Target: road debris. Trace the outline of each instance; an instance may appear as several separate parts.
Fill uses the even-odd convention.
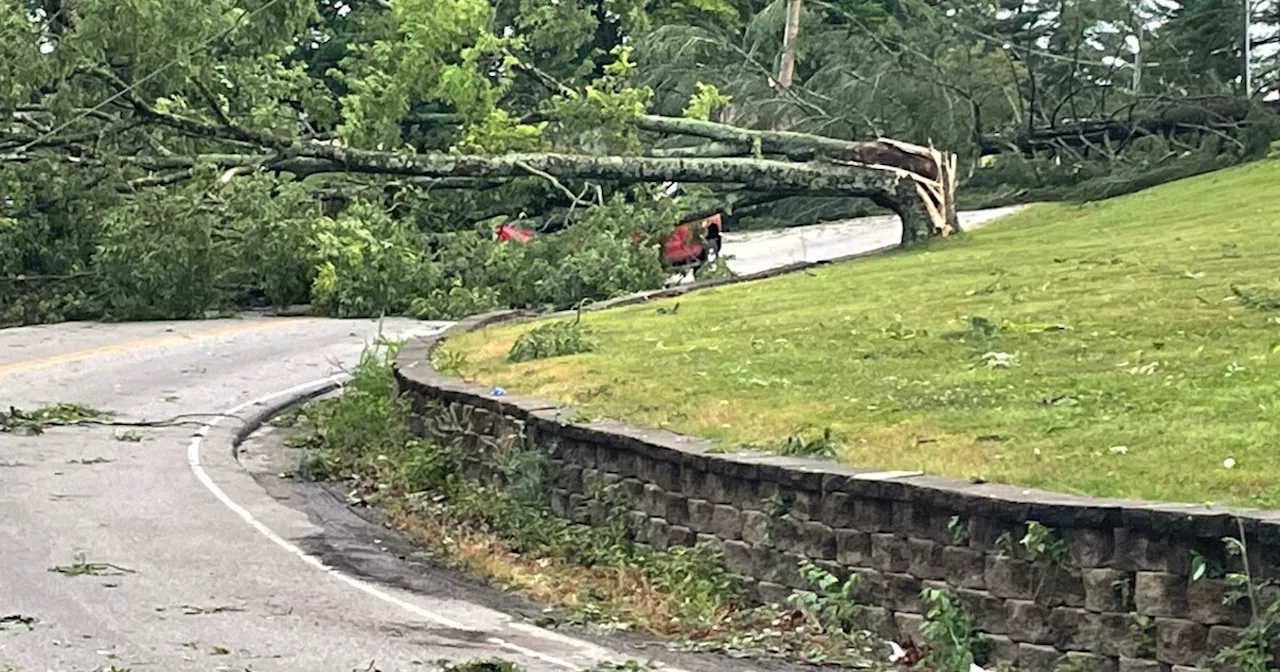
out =
[[[59,573],[68,576],[114,576],[128,574],[136,574],[136,571],[110,563],[94,562],[86,562],[84,554],[77,554],[73,563],[66,565],[60,565],[50,568],[49,571]]]

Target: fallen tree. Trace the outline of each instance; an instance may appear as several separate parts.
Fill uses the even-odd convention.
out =
[[[160,126],[192,138],[251,146],[255,150],[242,153],[140,154],[123,160],[144,173],[127,183],[132,189],[177,184],[199,166],[210,165],[229,171],[252,169],[288,174],[298,178],[327,174],[369,175],[400,179],[408,177],[429,188],[486,188],[513,179],[535,177],[550,180],[607,180],[624,184],[678,182],[746,189],[769,198],[799,195],[867,198],[897,214],[902,221],[902,244],[958,231],[955,209],[955,154],[889,139],[855,142],[801,133],[751,130],[695,119],[640,115],[633,122],[637,129],[664,136],[692,136],[712,141],[689,149],[651,150],[646,156],[620,155],[606,156],[558,152],[512,153],[493,156],[432,152],[417,154],[349,148],[327,141],[290,139],[242,128],[224,116],[218,123],[162,111],[136,97],[129,86],[107,71],[91,73],[114,87],[129,110],[109,119],[109,126]],[[34,150],[61,152],[69,159],[86,164],[94,163],[92,149],[77,142],[9,133],[9,160],[22,160]]]
[[[1208,134],[1235,140],[1247,126],[1254,122],[1258,112],[1273,115],[1280,113],[1280,101],[1254,102],[1231,98],[1213,98],[1202,102],[1176,101],[1154,111],[1138,116],[1100,118],[1064,121],[1053,125],[1033,128],[1013,137],[986,135],[981,138],[979,153],[984,156],[995,155],[1013,151],[1029,156],[1044,151],[1113,149],[1118,151],[1136,139],[1149,136],[1176,138]]]
[[[435,154],[410,156],[310,144],[293,146],[275,153],[169,157],[161,164],[169,168],[192,169],[203,164],[225,169],[248,168],[293,174],[298,177],[336,173],[410,177],[508,179],[543,175],[558,179],[610,180],[626,183],[674,181],[717,185],[740,184],[754,191],[790,195],[866,197],[898,214],[903,222],[903,244],[934,235],[946,235],[954,231],[954,182],[947,184],[896,166],[830,161],[791,162],[764,158],[672,158],[621,156],[597,156],[551,153],[511,154],[496,157]],[[938,154],[939,172],[948,176],[950,168],[939,151],[920,149]],[[908,148],[902,154],[915,158]]]
[[[862,141],[740,128],[711,121],[729,98],[701,84],[680,114],[650,115],[655,93],[640,82],[625,43],[608,43],[568,59],[492,27],[513,22],[509,8],[482,0],[341,5],[302,0],[173,0],[164,4],[120,0],[121,12],[91,4],[67,6],[68,25],[58,33],[40,13],[0,12],[1,48],[13,74],[0,89],[0,277],[0,324],[66,319],[146,319],[192,317],[233,307],[310,303],[319,314],[344,316],[400,314],[440,320],[500,308],[560,308],[661,286],[671,275],[656,247],[677,225],[719,213],[727,215],[790,198],[866,199],[901,215],[903,243],[955,232],[954,155],[885,138]],[[491,234],[497,221],[518,219],[545,233],[522,245],[506,245]],[[678,196],[654,200],[660,183],[685,184]]]

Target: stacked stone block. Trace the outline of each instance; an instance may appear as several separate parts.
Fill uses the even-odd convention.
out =
[[[546,452],[555,478],[550,506],[557,515],[592,523],[591,495],[600,485],[619,484],[627,496],[638,540],[658,548],[707,542],[721,550],[727,567],[745,578],[753,596],[761,602],[781,602],[794,588],[805,588],[796,567],[806,559],[841,577],[858,575],[857,599],[882,614],[887,634],[912,636],[923,622],[921,592],[926,587],[950,587],[990,641],[994,659],[1037,672],[1063,666],[1107,672],[1183,672],[1236,640],[1248,618],[1247,608],[1225,605],[1223,580],[1188,578],[1193,550],[1226,567],[1229,562],[1220,539],[1237,531],[1235,519],[1226,512],[1198,507],[1096,500],[939,478],[883,476],[823,462],[767,456],[710,454],[699,440],[609,423],[569,424],[555,405],[539,400],[488,397],[485,391],[435,374],[426,366],[401,366],[397,372],[401,387],[414,401],[416,432],[432,435],[430,416],[446,410],[468,453],[467,477],[501,485],[500,459],[519,440]],[[1280,520],[1264,516],[1247,520],[1255,572],[1275,573],[1280,563]],[[1017,543],[1032,520],[1051,528],[1066,549],[1059,563],[1032,562],[1019,555]]]

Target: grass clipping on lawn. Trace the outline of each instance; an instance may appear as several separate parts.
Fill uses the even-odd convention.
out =
[[[924,247],[767,280],[697,292],[679,298],[680,311],[666,301],[583,315],[597,345],[594,352],[514,364],[503,358],[528,324],[493,328],[453,338],[444,348],[465,378],[571,403],[590,417],[609,417],[711,438],[724,447],[778,443],[797,433],[816,435],[831,427],[841,462],[886,469],[909,469],[1094,495],[1280,507],[1280,314],[1264,299],[1280,296],[1280,205],[1280,162],[1270,161],[1172,183],[1127,197],[1088,205],[1036,205],[959,239],[935,241]]]

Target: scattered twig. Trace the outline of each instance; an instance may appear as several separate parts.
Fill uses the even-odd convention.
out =
[[[73,426],[93,426],[151,428],[175,427],[202,424],[198,419],[211,418],[237,418],[225,413],[198,413],[178,414],[162,420],[151,421],[141,420],[135,421],[110,419],[113,413],[90,408],[84,405],[63,403],[28,411],[12,407],[6,412],[0,412],[0,433],[19,431],[40,435],[48,427]],[[119,440],[133,441],[127,434]]]
[[[586,206],[590,206],[590,201],[582,201],[580,196],[576,195],[555,177],[544,171],[537,169],[522,161],[518,161],[515,165],[526,171],[547,181],[571,199],[572,204],[571,208],[581,203]]]
[[[3,630],[12,625],[17,625],[24,626],[29,631],[34,629],[35,624],[39,622],[39,618],[18,614],[13,614],[0,617],[0,630]]]
[[[129,574],[136,574],[137,572],[131,569],[110,563],[96,562],[86,562],[84,554],[77,554],[73,563],[65,565],[60,565],[50,568],[49,571],[62,574],[69,577],[80,576],[111,576]]]
[[[200,607],[189,605],[182,605],[183,614],[191,616],[196,615],[205,615],[230,612],[243,612],[247,610],[239,607],[224,606],[206,607]]]

